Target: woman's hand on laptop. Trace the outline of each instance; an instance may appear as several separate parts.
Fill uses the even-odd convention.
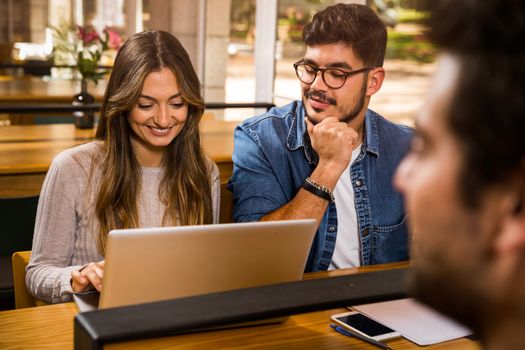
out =
[[[100,292],[102,288],[102,281],[104,273],[104,267],[105,261],[103,260],[99,262],[92,262],[80,269],[72,272],[72,279],[71,281],[73,292],[78,293],[93,289],[94,288]]]

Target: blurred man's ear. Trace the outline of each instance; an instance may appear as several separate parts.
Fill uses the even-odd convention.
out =
[[[516,251],[521,251],[525,257],[525,162],[524,165],[512,181],[509,182],[509,192],[504,204],[504,218],[502,221],[501,233],[496,242],[496,250],[498,254],[516,254]]]

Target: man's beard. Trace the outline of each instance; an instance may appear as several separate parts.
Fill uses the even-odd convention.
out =
[[[455,270],[437,268],[432,271],[414,268],[410,275],[408,282],[409,294],[424,303],[457,321],[469,327],[477,336],[484,337],[483,321],[486,317],[487,308],[483,306],[488,302],[486,301],[475,286],[477,284],[474,277],[469,278],[462,274],[457,274]],[[434,264],[440,264],[442,261],[435,261]]]
[[[366,97],[367,83],[367,79],[363,80],[358,99],[351,110],[347,113],[338,119],[340,122],[349,123],[355,119],[362,110],[365,104]],[[314,125],[321,122],[310,117],[306,109],[306,100],[313,97],[317,100],[337,106],[337,102],[335,99],[328,97],[325,93],[321,91],[311,90],[306,90],[303,95],[303,106],[305,113],[308,118]],[[323,111],[312,107],[317,114]]]

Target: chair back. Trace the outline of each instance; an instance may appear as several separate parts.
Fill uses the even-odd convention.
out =
[[[25,281],[26,269],[31,255],[31,251],[22,251],[13,253],[12,260],[13,279],[14,291],[15,305],[16,309],[31,307],[36,306],[35,300],[28,290]]]

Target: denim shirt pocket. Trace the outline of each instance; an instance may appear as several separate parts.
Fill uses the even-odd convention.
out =
[[[404,215],[398,223],[392,225],[382,226],[372,226],[370,230],[371,253],[370,264],[377,264],[401,261],[408,260],[409,256],[408,231],[407,222],[407,215]]]

